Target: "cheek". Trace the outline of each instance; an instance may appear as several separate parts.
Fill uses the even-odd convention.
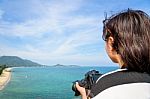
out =
[[[107,54],[111,60],[115,63],[117,63],[116,57],[117,56],[113,54],[113,53],[109,48],[106,42],[105,47],[105,49],[107,53]]]
[[[108,56],[109,56],[108,46],[106,42],[105,44],[105,49]]]

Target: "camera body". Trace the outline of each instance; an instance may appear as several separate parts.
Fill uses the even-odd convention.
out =
[[[72,89],[75,93],[75,96],[79,96],[80,94],[81,93],[77,90],[76,86],[76,82],[78,82],[79,86],[83,87],[87,90],[91,90],[92,86],[96,83],[97,80],[102,74],[99,73],[99,71],[94,70],[90,70],[92,71],[88,71],[85,75],[85,78],[81,80],[77,80],[73,82]]]

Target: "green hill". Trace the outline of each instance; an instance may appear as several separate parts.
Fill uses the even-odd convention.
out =
[[[19,57],[15,56],[1,56],[0,59],[0,65],[6,65],[10,67],[15,67],[28,66],[26,67],[33,66],[43,66],[40,64],[36,63],[29,60],[23,59]]]

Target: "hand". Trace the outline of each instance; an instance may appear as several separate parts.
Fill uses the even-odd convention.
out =
[[[76,83],[76,87],[79,92],[80,92],[82,99],[87,99],[86,91],[84,87],[80,87],[77,81]]]

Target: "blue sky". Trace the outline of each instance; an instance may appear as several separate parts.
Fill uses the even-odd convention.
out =
[[[4,55],[11,56],[18,56],[22,58],[31,60],[42,64],[51,65],[59,63],[60,64],[72,64],[86,66],[116,66],[108,57],[105,51],[104,42],[101,37],[102,33],[102,21],[104,18],[104,12],[106,12],[110,15],[128,8],[139,9],[144,11],[150,15],[150,0],[0,0],[0,56]]]

